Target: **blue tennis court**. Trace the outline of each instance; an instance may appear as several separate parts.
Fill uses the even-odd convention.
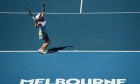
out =
[[[140,53],[128,52],[87,52],[64,52],[50,53],[46,55],[43,55],[38,53],[32,52],[28,52],[6,53],[2,52],[4,53],[0,53],[0,68],[1,66],[0,73],[0,84],[10,84],[8,83],[15,84],[19,84],[21,79],[25,79],[27,80],[31,79],[44,78],[51,78],[53,83],[56,78],[62,78],[66,79],[73,78],[79,78],[77,79],[84,78],[92,78],[109,79],[107,80],[114,79],[127,79],[126,84],[138,84],[140,79],[140,63],[139,61],[140,57]]]
[[[51,42],[47,49],[49,53],[44,55],[37,52],[37,51],[43,43],[43,40],[38,40],[38,29],[34,29],[34,22],[31,17],[31,16],[27,14],[24,8],[25,2],[29,7],[34,17],[37,13],[42,12],[42,4],[43,0],[0,0],[0,19],[1,17],[0,26],[0,84],[19,84],[22,79],[26,79],[51,78],[53,82],[57,78],[62,78],[66,79],[73,78],[88,78],[113,79],[126,79],[126,84],[139,84],[140,76],[140,41],[139,37],[140,33],[140,4],[139,6],[140,1],[132,0],[76,0],[45,0],[46,8],[45,19],[47,22],[47,32]],[[121,51],[119,52],[111,52],[113,51]],[[77,52],[74,50],[78,50]]]

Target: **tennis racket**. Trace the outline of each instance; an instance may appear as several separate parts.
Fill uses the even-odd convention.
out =
[[[27,6],[24,6],[25,9],[30,16],[34,19],[35,19],[31,13],[31,12]]]

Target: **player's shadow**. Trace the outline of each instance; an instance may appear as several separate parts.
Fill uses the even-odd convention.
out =
[[[60,51],[58,50],[62,50],[69,47],[74,47],[72,46],[66,46],[62,47],[55,47],[51,49],[48,49],[48,53],[54,53]]]

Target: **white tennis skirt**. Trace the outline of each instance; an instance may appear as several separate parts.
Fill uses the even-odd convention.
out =
[[[43,39],[44,37],[44,36],[48,33],[44,32],[39,31],[39,39]]]

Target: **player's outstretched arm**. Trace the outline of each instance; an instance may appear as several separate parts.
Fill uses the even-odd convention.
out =
[[[45,10],[45,5],[46,4],[42,3],[43,6],[42,15],[41,14],[42,18],[44,18]]]

